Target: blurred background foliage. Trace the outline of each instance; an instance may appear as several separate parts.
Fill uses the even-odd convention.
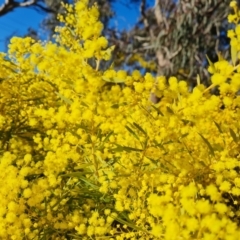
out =
[[[206,54],[213,63],[218,59],[218,51],[228,60],[229,56],[228,52],[229,42],[227,35],[227,30],[231,27],[226,20],[230,10],[228,5],[230,1],[224,0],[153,0],[154,7],[149,7],[147,0],[122,0],[121,3],[131,7],[138,7],[140,10],[140,15],[137,23],[132,29],[121,31],[109,25],[110,19],[114,18],[115,14],[112,5],[118,0],[90,0],[90,5],[97,1],[101,15],[101,20],[104,24],[104,35],[108,38],[110,45],[115,45],[115,48],[112,61],[115,63],[115,68],[138,69],[144,73],[149,71],[155,74],[168,76],[175,76],[181,80],[186,80],[194,86],[196,82],[196,77],[199,73],[201,81],[208,86],[208,73],[206,69],[207,63]],[[57,14],[63,12],[60,0],[24,0],[20,1],[6,0],[0,7],[0,17],[18,7],[31,7],[46,13],[46,17],[41,26],[48,32],[48,40],[53,34],[55,26],[59,24],[57,18]],[[28,35],[37,38],[37,29],[29,29]],[[71,3],[74,1],[64,0],[65,3]]]

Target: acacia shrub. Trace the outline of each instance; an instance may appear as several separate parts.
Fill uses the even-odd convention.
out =
[[[186,81],[178,81],[174,76],[167,80],[164,76],[153,77],[149,72],[144,77],[137,69],[130,74],[123,70],[115,71],[113,67],[103,71],[100,67],[102,61],[110,60],[113,47],[108,47],[107,39],[101,36],[102,23],[98,21],[99,14],[97,6],[88,7],[88,0],[83,0],[71,5],[65,5],[67,15],[59,16],[64,25],[56,29],[56,43],[36,41],[30,38],[12,38],[7,54],[1,54],[0,115],[1,148],[0,175],[2,186],[0,190],[0,239],[96,239],[100,238],[119,239],[198,239],[207,240],[211,239],[238,240],[240,236],[239,225],[239,200],[240,192],[239,163],[239,112],[240,98],[238,94],[240,84],[239,65],[235,65],[239,48],[239,25],[229,32],[232,48],[232,63],[228,62],[220,57],[218,62],[210,65],[212,85],[207,89],[198,78],[198,85],[189,93]],[[236,14],[228,20],[238,23],[239,17],[236,1],[230,3]],[[155,93],[162,100],[155,105],[148,99],[151,92]],[[214,87],[219,87],[219,96],[212,95],[210,89]]]

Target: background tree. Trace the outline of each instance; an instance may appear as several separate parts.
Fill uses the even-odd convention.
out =
[[[0,6],[0,16],[2,16],[8,13],[13,11],[17,8],[26,7],[31,7],[37,9],[35,10],[40,10],[44,11],[48,13],[54,13],[56,10],[55,6],[59,6],[59,5],[61,1],[55,0],[57,1],[51,0],[45,0],[47,1],[41,0],[24,0],[20,1],[10,0],[5,0]],[[67,2],[65,1],[64,1],[62,2]]]
[[[201,80],[207,84],[208,74],[205,68],[207,64],[206,55],[214,62],[217,60],[217,53],[220,52],[226,57],[228,57],[228,51],[229,40],[226,33],[228,28],[230,27],[226,20],[225,20],[229,12],[229,1],[225,0],[195,0],[191,1],[187,0],[172,1],[166,0],[155,0],[155,6],[152,8],[146,8],[146,0],[141,0],[141,17],[138,23],[131,31],[122,33],[116,42],[118,55],[127,59],[127,65],[136,64],[142,61],[139,68],[154,70],[158,74],[168,76],[176,76],[181,79],[190,80],[193,84],[196,80],[196,75],[200,74]],[[156,69],[152,68],[152,65],[146,65],[144,61],[154,60],[156,64]],[[121,57],[118,57],[119,63],[121,66]]]

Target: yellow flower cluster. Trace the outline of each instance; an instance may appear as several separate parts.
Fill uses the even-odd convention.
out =
[[[1,182],[0,195],[0,239],[20,240],[25,239],[116,239],[207,240],[240,240],[240,164],[240,124],[239,67],[219,57],[219,62],[210,65],[209,70],[212,74],[212,85],[209,89],[200,83],[190,93],[186,81],[178,81],[174,76],[167,80],[164,76],[154,77],[149,73],[143,76],[136,70],[129,74],[123,70],[116,71],[111,68],[104,71],[100,69],[100,63],[110,58],[113,48],[108,48],[107,40],[101,34],[102,24],[98,21],[99,14],[96,4],[89,8],[87,0],[81,0],[72,5],[65,5],[66,15],[58,17],[65,25],[56,29],[56,42],[37,42],[30,38],[12,38],[7,56],[0,54],[1,71],[0,76],[0,178]],[[155,93],[161,100],[158,104],[154,104],[148,99],[151,92]],[[219,88],[219,95],[213,95],[209,90],[213,86]],[[235,4],[231,1],[231,6],[237,11]],[[237,27],[234,34],[238,35]]]

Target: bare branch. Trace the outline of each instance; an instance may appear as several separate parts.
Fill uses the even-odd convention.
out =
[[[28,0],[30,1],[25,1],[21,3],[20,1],[19,6],[20,7],[25,7],[30,6],[38,2],[36,1],[38,0]]]
[[[38,3],[37,3],[33,6],[45,12],[51,13],[55,13],[57,12],[49,8],[43,6]]]
[[[151,43],[155,38],[154,32],[153,31],[150,27],[150,25],[147,17],[145,12],[146,4],[146,0],[142,0],[140,6],[140,11],[141,17],[143,21],[144,27],[145,25],[146,31],[148,31],[150,35],[150,36],[151,40],[150,38]]]
[[[13,0],[5,0],[5,4],[4,2],[0,7],[0,17],[7,14],[8,13],[14,11],[14,9],[21,7],[29,7],[34,6],[44,11],[49,12],[54,12],[54,11],[41,5],[40,5],[38,0],[25,0],[22,2],[17,2]]]

